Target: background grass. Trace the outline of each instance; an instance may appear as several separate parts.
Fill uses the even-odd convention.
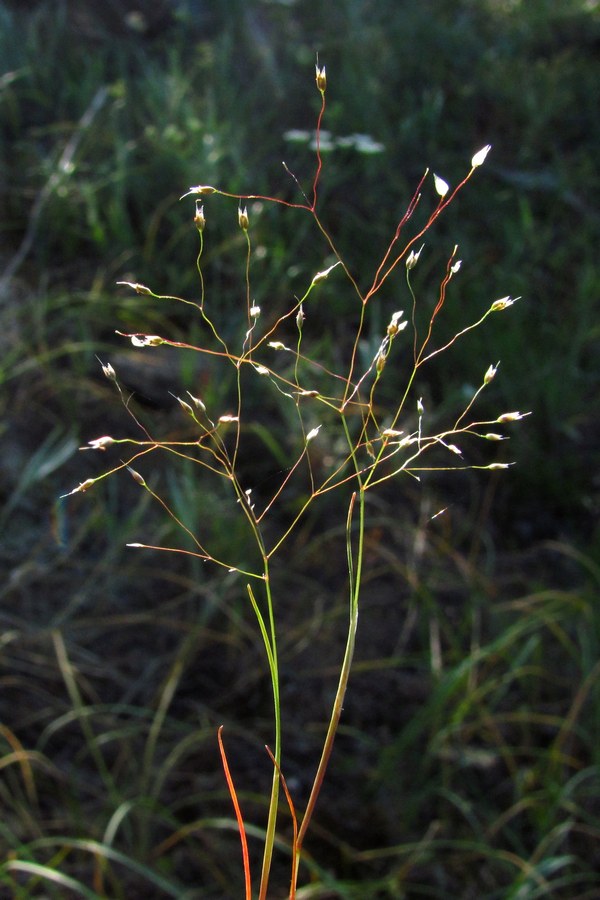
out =
[[[126,422],[95,357],[112,362],[136,395],[137,408],[163,431],[180,426],[168,392],[190,387],[218,407],[226,387],[184,361],[135,355],[117,339],[115,328],[199,339],[191,317],[115,288],[116,280],[139,280],[167,293],[194,294],[196,239],[189,206],[177,199],[192,183],[293,196],[281,159],[303,180],[313,169],[308,146],[285,137],[291,129],[313,130],[318,101],[313,82],[315,52],[328,71],[328,128],[336,140],[359,132],[385,147],[377,154],[342,145],[326,156],[321,198],[328,226],[359,279],[367,278],[426,165],[456,184],[475,149],[492,142],[490,160],[429,241],[414,280],[426,304],[437,272],[457,242],[464,262],[459,287],[445,311],[449,330],[496,296],[523,294],[524,301],[441,363],[426,386],[428,409],[453,404],[492,361],[502,360],[493,403],[534,412],[510,440],[515,467],[501,476],[437,478],[385,492],[370,509],[367,585],[359,630],[358,660],[331,771],[308,844],[311,886],[304,897],[594,898],[600,869],[598,517],[597,110],[599,11],[582,0],[379,2],[253,2],[137,4],[142,18],[129,18],[119,4],[0,4],[0,144],[2,223],[0,336],[2,545],[0,793],[3,891],[14,897],[240,897],[242,880],[237,837],[215,743],[216,726],[225,722],[229,756],[248,820],[262,823],[271,769],[262,746],[270,739],[268,679],[243,590],[200,565],[124,551],[127,540],[169,540],[169,526],[126,479],[61,504],[56,497],[98,470],[98,457],[75,450],[92,437],[125,430]],[[332,506],[324,533],[310,520],[297,534],[279,584],[288,780],[301,806],[314,768],[344,635],[343,536]],[[259,303],[293,295],[322,266],[324,250],[295,215],[282,220],[253,205],[253,242],[262,248]],[[235,216],[207,200],[206,264],[225,324],[239,308],[243,250]],[[216,541],[244,555],[246,535],[234,530],[222,500],[183,472],[155,472],[169,483],[178,513],[212,519]],[[258,398],[256,447],[245,464],[259,487],[285,459],[286,434],[275,432]],[[324,355],[348,338],[343,300],[330,290],[321,309]],[[281,852],[273,896],[284,896],[288,862]],[[440,506],[450,507],[432,530],[425,523]],[[369,326],[379,336],[388,307]],[[409,304],[390,292],[390,309]]]

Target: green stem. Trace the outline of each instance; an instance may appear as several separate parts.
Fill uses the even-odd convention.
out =
[[[365,508],[364,489],[358,491],[359,508],[358,529],[358,542],[355,567],[352,551],[351,536],[352,516],[357,495],[353,494],[350,502],[347,523],[347,547],[349,574],[349,623],[347,640],[336,693],[322,753],[297,839],[295,863],[290,891],[290,898],[295,897],[295,893],[302,845],[323,783],[338,729],[353,659],[358,622],[358,610],[364,550]]]
[[[263,556],[265,589],[268,613],[268,625],[264,619],[254,598],[250,586],[248,589],[259,624],[265,645],[271,678],[274,706],[275,746],[273,755],[276,762],[274,767],[269,806],[268,820],[265,838],[259,895],[259,900],[266,900],[275,836],[278,808],[281,759],[281,715],[275,621],[270,583],[268,558]]]

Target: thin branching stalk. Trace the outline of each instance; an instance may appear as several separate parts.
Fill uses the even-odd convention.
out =
[[[186,399],[174,396],[194,433],[187,440],[158,439],[134,412],[111,366],[103,366],[104,375],[115,384],[120,400],[138,430],[138,439],[101,436],[81,449],[110,450],[115,445],[127,456],[99,475],[80,484],[70,493],[85,492],[98,482],[125,469],[146,490],[187,541],[188,548],[137,542],[128,546],[189,555],[243,577],[262,641],[271,682],[274,738],[271,756],[273,767],[257,900],[267,900],[276,843],[280,792],[282,785],[294,825],[289,898],[296,896],[304,845],[328,768],[339,727],[354,656],[365,553],[366,493],[403,474],[418,479],[420,471],[506,468],[508,463],[495,461],[486,465],[467,461],[457,440],[503,441],[497,428],[521,419],[524,414],[513,411],[488,420],[473,415],[474,406],[495,375],[498,364],[490,366],[479,387],[445,426],[430,429],[430,418],[418,391],[418,379],[425,364],[514,302],[509,296],[495,301],[473,321],[436,347],[436,329],[452,291],[452,280],[461,267],[454,246],[439,282],[435,305],[422,336],[417,331],[418,298],[409,277],[424,248],[423,237],[467,184],[490,150],[489,146],[476,153],[466,174],[453,190],[437,175],[432,179],[438,197],[424,223],[408,233],[414,211],[425,202],[430,170],[425,171],[371,274],[361,272],[360,279],[317,211],[324,168],[321,141],[326,105],[326,71],[316,66],[316,84],[321,99],[316,128],[316,156],[310,191],[304,194],[298,178],[286,168],[303,202],[249,193],[236,194],[208,185],[193,186],[185,195],[196,196],[195,226],[200,240],[196,261],[200,293],[199,301],[157,293],[143,284],[123,282],[139,294],[152,298],[178,301],[199,311],[207,339],[201,346],[141,332],[125,334],[136,347],[166,346],[198,353],[222,366],[231,386],[228,411],[210,410],[202,399],[187,391]],[[345,533],[348,586],[348,618],[345,647],[329,722],[304,814],[298,824],[293,798],[288,790],[282,754],[282,717],[276,611],[271,575],[273,563],[308,512],[331,491],[350,491]],[[270,311],[264,326],[253,286],[251,223],[246,202],[259,199],[285,212],[308,216],[327,257],[326,265],[284,309]],[[228,558],[229,550],[215,549],[209,521],[190,527],[172,502],[136,468],[156,452],[171,461],[192,464],[199,477],[211,478],[226,488],[245,522],[257,566]],[[237,202],[238,226],[244,234],[243,285],[244,306],[235,336],[225,336],[202,263],[207,219],[199,197]],[[257,509],[239,471],[247,426],[252,424],[245,405],[252,378],[263,379],[257,392],[268,390],[279,404],[290,447],[289,461],[261,509]],[[331,276],[347,288],[355,324],[346,346],[323,360],[315,350],[304,322],[314,303],[307,300]],[[402,262],[405,266],[410,318],[401,309],[394,312],[374,351],[365,337],[372,307]],[[219,730],[219,745],[242,844],[246,897],[250,900],[252,888],[246,835],[256,826],[244,822]],[[145,763],[149,770],[164,719],[183,671],[181,664],[166,687],[147,741]],[[392,402],[382,392],[399,345],[413,362],[403,384],[394,385]],[[60,636],[54,639],[65,677],[78,709],[81,705]],[[84,716],[81,724],[107,785],[112,782]],[[292,485],[301,484],[300,500],[290,513],[281,500]],[[323,465],[317,465],[313,449],[325,433],[330,440]],[[295,321],[296,338],[288,338]]]

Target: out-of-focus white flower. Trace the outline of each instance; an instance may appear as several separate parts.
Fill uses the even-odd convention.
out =
[[[313,135],[313,132],[297,129],[292,129],[284,132],[283,136],[284,140],[296,143],[308,143]]]

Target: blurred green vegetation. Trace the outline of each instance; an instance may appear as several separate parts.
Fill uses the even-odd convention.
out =
[[[56,497],[99,470],[97,455],[75,453],[88,439],[130,427],[95,359],[119,360],[143,413],[163,431],[179,427],[168,392],[199,384],[216,406],[227,389],[186,360],[151,371],[124,348],[114,329],[200,339],[192,317],[114,286],[117,280],[141,281],[161,293],[196,294],[194,203],[178,199],[193,184],[296,198],[282,159],[308,191],[314,163],[306,142],[290,140],[291,130],[313,131],[319,100],[313,77],[316,52],[328,75],[326,128],[335,140],[361,133],[384,149],[369,154],[344,141],[325,155],[320,201],[327,226],[364,288],[426,166],[456,185],[475,150],[491,142],[490,159],[429,239],[413,281],[427,311],[433,307],[438,276],[456,243],[464,265],[448,297],[442,327],[452,331],[507,293],[524,299],[442,360],[426,386],[429,407],[451,405],[499,358],[493,403],[534,413],[511,437],[510,457],[519,464],[501,477],[429,479],[420,490],[394,490],[372,510],[371,577],[361,618],[361,644],[345,724],[308,849],[313,886],[302,896],[354,898],[594,898],[598,892],[600,810],[597,568],[600,562],[598,247],[600,10],[590,0],[340,0],[333,4],[267,1],[138,3],[135,17],[116,0],[110,3],[0,3],[0,354],[2,545],[0,793],[6,814],[0,827],[0,882],[14,897],[240,897],[237,839],[215,747],[215,727],[225,721],[248,818],[260,821],[270,770],[262,746],[269,736],[266,674],[242,591],[201,566],[122,551],[129,540],[169,540],[169,525],[124,481],[64,503]],[[302,798],[324,718],[346,597],[333,563],[344,551],[334,527],[320,539],[309,522],[293,546],[281,582],[289,753],[286,776]],[[303,217],[251,206],[260,303],[293,296],[322,266],[327,253]],[[216,205],[208,196],[205,262],[225,329],[240,305],[243,251],[235,202]],[[218,540],[246,552],[222,502],[183,472],[169,475],[174,505],[191,523],[210,515]],[[329,288],[321,311],[324,355],[347,341],[347,299]],[[256,434],[258,479],[285,458],[286,435],[271,431],[267,412]],[[380,335],[391,310],[411,305],[400,279],[372,313],[371,334]],[[423,538],[423,519],[448,503],[451,511],[436,538]],[[282,853],[280,890],[283,897],[287,862]]]

